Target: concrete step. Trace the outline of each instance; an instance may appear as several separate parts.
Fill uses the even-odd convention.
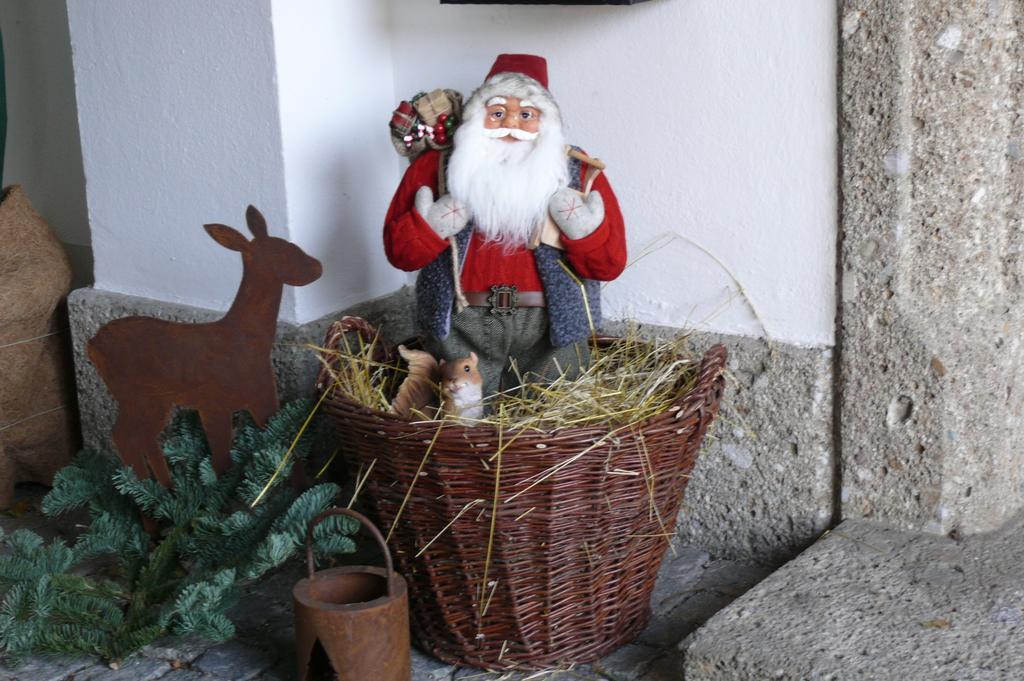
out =
[[[686,681],[718,681],[824,679],[840,680],[857,679],[913,681],[1024,679],[1024,513],[997,532],[956,541],[946,537],[893,530],[867,521],[846,521],[820,539],[816,544],[710,619],[689,641],[685,670]]]

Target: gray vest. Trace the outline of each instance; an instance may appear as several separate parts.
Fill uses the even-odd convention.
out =
[[[572,268],[561,251],[542,243],[534,252],[535,261],[544,289],[549,318],[550,340],[553,346],[560,347],[587,339],[591,335],[584,295],[579,286],[560,264],[564,262],[565,267]],[[451,317],[455,295],[452,273],[452,250],[448,248],[432,262],[420,270],[416,281],[417,327],[420,332],[438,339],[445,339],[450,332]],[[596,281],[583,279],[577,276],[583,283],[594,327],[599,328],[601,323],[600,284]],[[471,223],[456,235],[461,271],[474,228]],[[568,157],[570,187],[580,191],[581,161]]]

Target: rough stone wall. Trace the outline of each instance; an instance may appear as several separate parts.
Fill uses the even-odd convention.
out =
[[[695,340],[702,350],[716,342],[724,342],[730,354],[729,366],[731,374],[720,420],[695,467],[679,518],[678,533],[684,543],[699,546],[718,556],[776,563],[786,561],[819,537],[829,525],[833,512],[832,351],[776,345],[774,352],[757,339],[702,335]]]
[[[693,351],[702,353],[713,344],[724,343],[729,353],[727,387],[720,414],[708,436],[689,482],[676,530],[682,544],[700,547],[716,556],[775,564],[789,559],[818,538],[829,525],[833,514],[833,430],[832,351],[775,344],[770,347],[763,340],[707,333],[691,334]],[[645,336],[668,337],[678,334],[680,330],[646,325],[640,329]],[[623,328],[618,324],[608,324],[605,330],[614,334]]]
[[[868,0],[844,0],[841,23],[841,286],[839,411],[843,517],[871,517],[908,528],[969,533],[993,529],[1023,504],[1024,428],[1021,417],[1024,395],[1022,283],[1020,87],[1022,58],[1020,34],[1024,5],[1020,0],[879,2]]]

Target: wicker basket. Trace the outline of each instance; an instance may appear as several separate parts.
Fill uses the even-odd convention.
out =
[[[334,391],[323,404],[342,440],[342,454],[351,470],[375,464],[360,497],[386,529],[401,514],[390,541],[411,590],[413,633],[425,650],[446,662],[492,669],[539,669],[594,660],[638,636],[648,620],[650,597],[704,433],[716,414],[724,384],[725,348],[716,345],[705,354],[695,388],[679,396],[670,410],[612,438],[599,428],[564,428],[551,433],[522,433],[509,445],[514,433],[498,433],[494,427],[423,424],[361,406]],[[538,484],[538,478],[574,456],[578,458]],[[501,444],[506,443],[500,461],[487,462]],[[584,455],[576,456],[603,437],[604,442]],[[423,456],[436,436],[428,458]]]

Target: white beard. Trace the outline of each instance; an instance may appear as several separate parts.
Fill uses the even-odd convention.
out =
[[[542,116],[539,136],[535,140],[510,142],[485,136],[483,124],[485,110],[480,106],[456,131],[453,150],[448,167],[447,181],[449,192],[467,208],[475,227],[487,240],[502,243],[511,248],[527,244],[536,227],[547,217],[549,198],[559,189],[568,185],[568,175],[564,136],[558,114]]]

